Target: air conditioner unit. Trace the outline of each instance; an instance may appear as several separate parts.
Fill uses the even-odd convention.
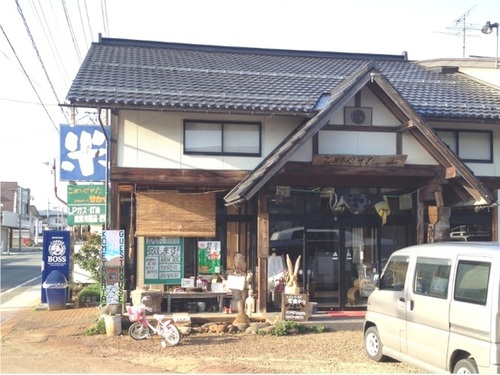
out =
[[[352,107],[344,107],[344,121],[345,125],[351,125],[372,126],[372,108]]]

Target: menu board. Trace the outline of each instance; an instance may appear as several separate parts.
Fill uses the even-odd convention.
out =
[[[184,259],[183,238],[175,237],[145,237],[144,270],[144,284],[161,284],[176,285],[181,284],[181,280],[184,276]]]

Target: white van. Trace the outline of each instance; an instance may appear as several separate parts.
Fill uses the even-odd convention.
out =
[[[413,246],[393,252],[376,284],[377,288],[369,296],[364,325],[365,351],[374,361],[382,361],[386,356],[418,367],[429,373],[500,373],[500,243],[482,242],[445,242]]]

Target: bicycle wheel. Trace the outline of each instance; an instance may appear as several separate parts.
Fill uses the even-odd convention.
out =
[[[142,322],[138,321],[138,322],[133,323],[129,328],[128,332],[130,336],[131,337],[136,340],[142,340],[147,338],[150,336],[150,332],[149,327],[143,325]]]
[[[180,333],[176,326],[172,324],[168,324],[170,325],[163,325],[161,330],[161,334],[167,343],[173,346],[177,345],[180,341]]]

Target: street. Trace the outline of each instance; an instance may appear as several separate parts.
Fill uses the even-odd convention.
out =
[[[11,250],[10,254],[4,253],[0,254],[1,289],[0,300],[1,322],[4,322],[14,315],[19,309],[30,306],[35,306],[41,302],[41,278],[42,248],[23,248],[21,252]]]

